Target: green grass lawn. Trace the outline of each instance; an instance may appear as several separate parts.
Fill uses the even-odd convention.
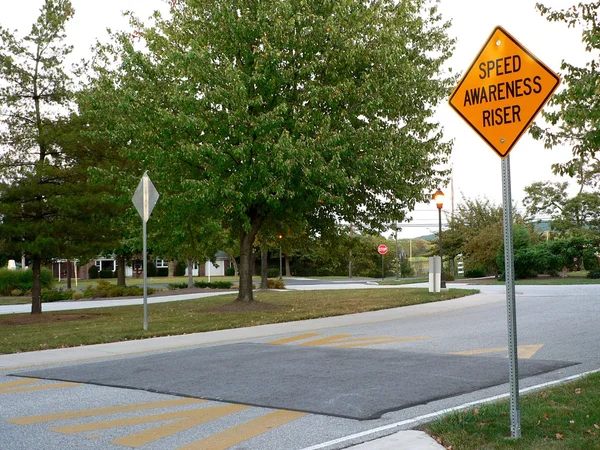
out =
[[[248,306],[234,301],[235,294],[200,299],[149,305],[149,331],[143,332],[143,310],[142,305],[67,311],[58,313],[0,315],[0,353],[9,353],[101,343],[235,328],[348,314],[439,301],[474,294],[478,290],[453,289],[435,294],[423,289],[374,289],[366,290],[259,292],[255,293],[256,302]]]
[[[149,286],[156,285],[165,285],[171,283],[187,283],[189,277],[185,276],[178,277],[148,277],[147,282]],[[238,283],[240,277],[230,276],[213,276],[210,281],[230,281],[234,283]],[[131,278],[129,277],[125,279],[128,286],[143,285],[143,278]],[[78,287],[96,286],[98,280],[80,280],[76,283]],[[66,288],[67,283],[64,279],[59,282],[55,279],[54,288]],[[194,277],[194,282],[208,282],[208,277]],[[116,278],[104,279],[104,280],[113,284],[116,284],[117,280]],[[73,277],[72,282],[72,287],[75,288],[75,280]],[[254,277],[253,279],[258,281],[261,277]]]
[[[423,425],[419,428],[440,439],[446,447],[458,450],[512,449],[529,450],[583,450],[600,449],[600,374],[598,372],[576,381],[523,396],[520,400],[521,420],[521,440],[510,439],[510,410],[508,400],[499,403],[484,405],[474,409],[449,415],[438,421]]]

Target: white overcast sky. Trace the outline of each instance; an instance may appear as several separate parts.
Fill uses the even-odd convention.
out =
[[[592,57],[583,51],[580,30],[567,28],[565,24],[547,22],[535,9],[536,0],[442,0],[440,5],[443,16],[453,22],[450,34],[457,38],[456,50],[449,63],[455,72],[465,72],[496,25],[501,25],[549,67],[559,73],[562,60],[581,65]],[[459,203],[463,197],[472,198],[485,196],[498,205],[502,202],[501,160],[458,116],[445,102],[440,107],[437,118],[444,126],[446,138],[456,140],[452,156],[455,204]],[[127,29],[127,23],[120,13],[125,10],[134,11],[140,18],[146,18],[156,9],[167,10],[163,0],[71,0],[76,12],[67,29],[68,42],[74,45],[74,54],[78,60],[89,55],[89,49],[96,39],[106,41],[106,28]],[[510,153],[511,166],[512,198],[520,204],[524,194],[523,188],[536,181],[557,180],[550,170],[551,163],[569,160],[570,152],[568,148],[548,150],[526,133]],[[3,27],[19,30],[19,35],[26,33],[37,16],[43,0],[0,0],[3,6],[0,21]],[[411,238],[437,231],[437,210],[434,204],[417,205],[416,211],[412,213],[413,225],[404,227],[399,238]],[[546,0],[541,3],[554,8],[567,8],[580,0]],[[448,198],[443,210],[450,214],[450,186],[444,186]]]

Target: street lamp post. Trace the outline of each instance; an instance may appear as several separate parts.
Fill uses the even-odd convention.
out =
[[[396,280],[399,280],[399,262],[398,243],[398,230],[399,226],[396,222],[395,236],[396,256]]]
[[[440,288],[446,288],[445,271],[443,265],[442,239],[442,234],[441,215],[444,199],[444,193],[439,188],[433,195],[433,199],[435,202],[438,209],[439,219],[439,252],[441,267],[441,271]]]
[[[279,252],[279,264],[280,268],[279,275],[279,279],[282,280],[282,250],[281,241],[284,235],[280,234],[279,233],[278,237],[280,241]]]

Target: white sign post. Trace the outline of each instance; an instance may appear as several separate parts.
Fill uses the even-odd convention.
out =
[[[152,183],[146,171],[140,181],[133,196],[132,200],[143,222],[143,300],[144,318],[143,327],[144,331],[148,330],[148,317],[147,294],[147,222],[153,209],[159,197],[159,193]]]

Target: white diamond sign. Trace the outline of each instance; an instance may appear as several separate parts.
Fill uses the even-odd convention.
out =
[[[147,222],[156,204],[159,197],[159,194],[146,172],[145,172],[139,183],[133,196],[132,201],[143,221]]]

